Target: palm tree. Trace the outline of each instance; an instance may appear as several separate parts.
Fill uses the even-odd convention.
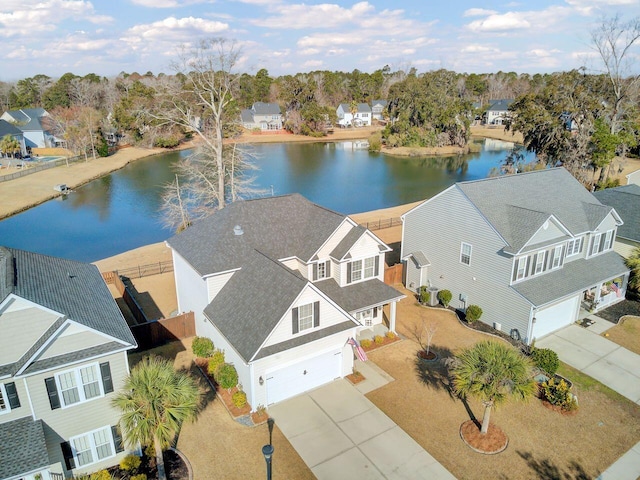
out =
[[[535,386],[530,361],[513,347],[502,342],[490,341],[482,341],[465,350],[457,356],[452,366],[453,386],[455,392],[459,395],[464,397],[471,395],[481,399],[485,407],[481,431],[482,435],[488,432],[491,408],[511,398],[526,400],[535,392]]]
[[[6,134],[0,141],[0,152],[8,156],[9,152],[13,155],[21,150],[20,142],[16,138],[9,134]]]
[[[113,405],[122,411],[121,423],[126,441],[131,445],[154,445],[159,479],[166,480],[162,451],[170,446],[184,421],[194,419],[200,403],[200,392],[195,382],[189,375],[175,370],[170,362],[159,357],[147,357],[134,367],[125,382],[123,389],[112,401]]]

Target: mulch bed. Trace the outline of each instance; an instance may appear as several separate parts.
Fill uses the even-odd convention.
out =
[[[354,372],[354,373],[347,375],[346,377],[348,381],[355,385],[365,380],[366,379],[362,373],[358,372]]]
[[[207,359],[201,358],[195,358],[195,363],[202,373],[208,380],[210,384],[214,386],[216,394],[222,401],[230,415],[234,418],[238,418],[249,415],[252,409],[250,404],[246,403],[244,407],[237,407],[233,402],[233,394],[239,390],[236,386],[230,389],[221,388],[215,381],[213,377],[209,375],[207,369],[208,363]]]
[[[369,352],[381,347],[391,344],[397,341],[401,340],[401,339],[398,335],[394,336],[396,337],[390,338],[386,336],[382,337],[384,342],[380,343],[376,343],[376,342],[372,340],[372,342],[370,346],[366,347],[361,345],[363,349],[367,352]]]
[[[618,323],[621,317],[627,315],[640,316],[640,301],[626,299],[603,310],[596,312],[595,315],[616,324]]]
[[[564,409],[559,406],[551,404],[549,401],[542,399],[542,403],[544,407],[548,409],[559,413],[565,416],[574,416],[578,413],[578,409],[577,408],[573,410],[568,410]]]
[[[505,450],[508,444],[508,438],[501,428],[495,425],[490,423],[488,430],[486,434],[482,434],[480,429],[474,420],[468,420],[461,425],[460,432],[461,437],[465,443],[475,451],[485,454],[496,454]]]
[[[175,451],[171,449],[163,452],[165,468],[168,480],[189,480],[189,469],[180,455]],[[152,479],[157,478],[157,471],[155,457],[151,458],[144,455],[141,458],[142,461],[135,474],[145,474],[148,479]],[[127,480],[132,476],[132,472],[123,471],[117,466],[107,470],[112,474],[114,478],[118,478],[123,480]]]

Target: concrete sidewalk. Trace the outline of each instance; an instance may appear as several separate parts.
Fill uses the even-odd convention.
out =
[[[614,343],[599,335],[603,329],[596,328],[592,331],[576,325],[571,325],[548,336],[536,342],[536,346],[540,348],[548,348],[554,350],[562,361],[590,376],[629,399],[640,404],[640,356]],[[599,476],[597,480],[637,480],[640,476],[640,443],[638,443]]]
[[[319,480],[387,479],[456,479],[453,475],[449,472],[405,432],[346,380],[340,379],[307,393],[270,406],[269,412],[278,426]]]

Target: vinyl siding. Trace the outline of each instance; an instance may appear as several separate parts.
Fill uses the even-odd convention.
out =
[[[566,233],[557,226],[553,220],[549,220],[547,229],[544,229],[542,225],[540,228],[532,237],[527,243],[527,245],[535,245],[540,243],[547,242],[551,241],[555,239],[559,239],[567,235]]]
[[[640,247],[640,243],[616,237],[614,244],[614,249],[617,253],[626,258],[629,258],[633,252],[636,248]]]
[[[612,229],[617,229],[617,225],[615,220],[612,214],[609,214],[597,228],[594,232],[605,232]]]
[[[293,259],[288,259],[280,262],[282,263],[282,264],[290,269],[296,271],[294,270],[300,271],[304,276],[307,270],[307,266],[305,265],[297,259],[295,258],[291,258]]]
[[[38,359],[50,358],[67,353],[81,350],[90,347],[100,345],[111,342],[112,340],[87,329],[74,325],[67,325],[62,335],[56,338],[46,349]]]
[[[204,319],[204,315],[203,311],[207,304],[207,282],[202,278],[198,274],[180,255],[173,251],[173,255],[174,273],[179,313],[194,312],[197,335],[202,335],[199,328],[203,325]]]
[[[19,301],[11,302],[7,309],[0,313],[0,329],[2,332],[2,338],[0,341],[0,365],[14,362],[20,359],[42,335],[57,319],[57,316],[49,312],[36,307],[26,308],[20,308],[20,306],[25,307],[24,302]],[[24,327],[28,324],[28,328]]]
[[[640,170],[638,170],[628,175],[627,182],[627,184],[635,184],[640,185]]]
[[[351,256],[354,260],[362,258],[366,258],[380,253],[379,247],[379,243],[370,236],[365,234],[355,243],[349,251]]]
[[[311,288],[307,286],[293,306],[298,307],[302,305],[312,304],[318,300],[320,303],[320,325],[320,329],[335,325],[351,319],[344,313]],[[292,317],[290,309],[283,317],[265,342],[264,346],[274,345],[288,340],[294,337],[302,336],[313,331],[314,328],[304,330],[294,335],[292,332]]]
[[[217,275],[206,278],[206,282],[208,293],[208,301],[211,302],[215,297],[222,289],[233,275],[233,272],[226,273]]]
[[[318,250],[317,255],[319,259],[328,258],[330,254],[340,242],[354,226],[349,221],[345,220],[334,232],[327,240],[325,244]]]
[[[467,298],[466,305],[477,304],[483,309],[482,321],[490,325],[497,321],[507,333],[516,328],[523,339],[527,334],[531,308],[530,304],[509,287],[513,261],[511,256],[501,253],[504,242],[462,193],[455,186],[406,213],[403,230],[402,256],[421,249],[432,264],[427,268],[428,278],[434,287],[451,290],[452,294],[451,306],[457,308],[464,306],[459,296],[464,293]],[[470,266],[460,263],[461,242],[470,243],[472,247]],[[414,262],[408,261],[407,270],[418,270]],[[407,278],[411,278],[416,272],[408,272]],[[427,278],[423,278],[423,284],[427,284]]]
[[[345,376],[353,372],[353,356],[352,347],[346,344],[349,337],[355,337],[355,327],[354,329],[328,336],[311,343],[276,354],[259,360],[253,363],[255,384],[253,387],[253,397],[252,406],[266,405],[266,381],[261,387],[258,382],[261,375],[265,379],[268,372],[291,365],[304,359],[320,355],[320,354],[339,349],[342,351],[342,369],[341,376]]]
[[[354,258],[353,260],[360,260],[374,256],[377,256],[378,266],[378,275],[373,277],[364,278],[359,281],[365,281],[374,278],[384,281],[384,254],[378,253],[378,250],[370,250],[369,254],[362,257]],[[339,270],[338,277],[339,275],[339,281],[337,278],[336,280],[340,286],[344,286],[349,285],[347,272],[348,268],[347,266],[351,261],[341,263],[337,269],[335,270]],[[352,283],[358,283],[357,281]]]

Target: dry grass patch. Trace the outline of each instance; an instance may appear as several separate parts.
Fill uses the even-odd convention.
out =
[[[492,412],[492,422],[499,426],[509,438],[509,446],[503,453],[490,456],[479,454],[468,448],[460,438],[460,425],[467,420],[482,420],[483,408],[482,403],[473,399],[463,402],[450,392],[446,370],[441,362],[426,364],[417,361],[416,355],[419,345],[411,340],[411,332],[428,310],[428,321],[438,324],[438,330],[433,340],[433,347],[443,359],[487,337],[460,325],[454,315],[441,309],[426,309],[416,304],[412,297],[401,301],[398,310],[398,330],[410,339],[391,345],[380,352],[372,352],[368,357],[396,380],[366,396],[458,478],[471,479],[594,478],[640,440],[640,406],[628,401],[589,377],[576,374],[570,368],[560,372],[574,381],[574,392],[579,398],[579,410],[575,416],[565,416],[545,408],[540,400],[534,398],[528,403],[510,402]]]
[[[618,324],[608,330],[603,334],[608,339],[637,354],[640,354],[640,317],[634,316],[623,316]]]
[[[177,448],[187,456],[193,468],[194,478],[207,480],[265,478],[266,474],[266,465],[261,449],[269,440],[268,426],[264,424],[256,427],[247,427],[232,419],[219,399],[206,387],[202,381],[205,397],[204,406],[196,421],[183,426],[178,439]],[[274,455],[273,460],[273,478],[310,479],[316,478],[279,429],[276,422],[273,432]],[[173,359],[176,368],[189,369],[194,377],[203,379],[194,364],[191,349],[191,339],[187,339],[183,342],[173,342],[162,347],[131,355],[130,362],[132,366],[144,355],[154,354]]]

